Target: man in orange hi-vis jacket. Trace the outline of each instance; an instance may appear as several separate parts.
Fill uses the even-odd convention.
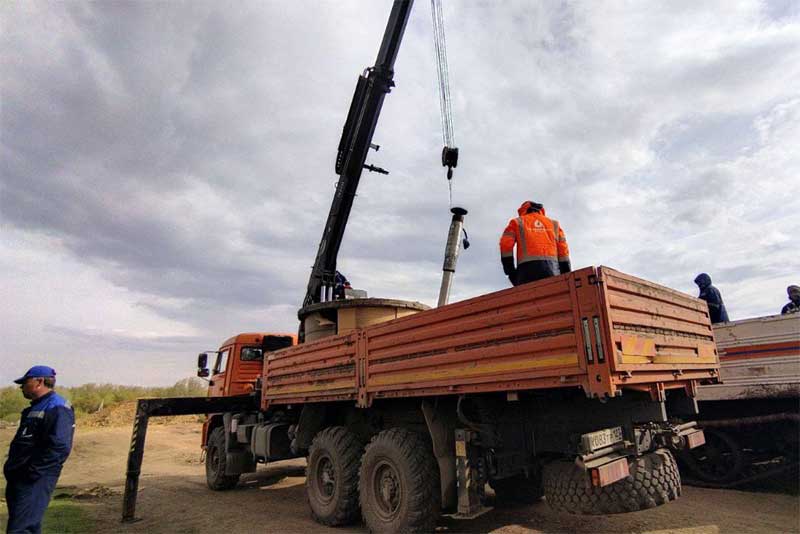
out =
[[[518,210],[519,217],[510,220],[500,239],[501,260],[504,272],[514,286],[569,272],[571,268],[568,245],[563,231],[557,221],[547,217],[543,205],[526,200]],[[516,268],[514,261],[514,248],[516,244]]]

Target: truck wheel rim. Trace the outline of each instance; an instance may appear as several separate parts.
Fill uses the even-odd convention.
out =
[[[380,518],[386,522],[394,518],[399,510],[402,498],[402,489],[401,480],[398,472],[394,465],[387,460],[383,460],[376,465],[373,472],[373,493],[375,497],[376,509]]]
[[[334,465],[329,456],[325,455],[319,459],[315,470],[314,479],[316,488],[320,498],[323,502],[328,503],[333,499],[335,491],[335,482],[336,482]]]

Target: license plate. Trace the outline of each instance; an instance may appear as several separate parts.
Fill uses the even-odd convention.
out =
[[[593,452],[597,450],[614,444],[623,441],[623,432],[622,427],[614,427],[589,433],[582,436],[582,443],[583,447],[586,452]]]

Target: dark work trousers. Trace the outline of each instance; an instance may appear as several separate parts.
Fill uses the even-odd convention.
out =
[[[515,286],[536,281],[561,274],[559,268],[558,262],[554,260],[532,260],[518,265],[513,277],[510,277],[510,281]]]
[[[8,515],[7,534],[28,533],[39,534],[44,513],[48,506],[51,495],[59,478],[55,476],[43,476],[35,481],[8,481],[5,493],[9,516]]]

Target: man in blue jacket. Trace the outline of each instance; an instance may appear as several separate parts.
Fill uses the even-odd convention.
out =
[[[7,459],[4,465],[4,474],[7,481],[6,498],[8,513],[7,533],[40,533],[42,520],[63,465],[71,450],[74,430],[74,412],[69,403],[54,391],[56,371],[46,366],[34,366],[22,377],[14,381],[21,386],[24,397],[30,400],[31,405],[22,411],[19,427],[10,445]]]

